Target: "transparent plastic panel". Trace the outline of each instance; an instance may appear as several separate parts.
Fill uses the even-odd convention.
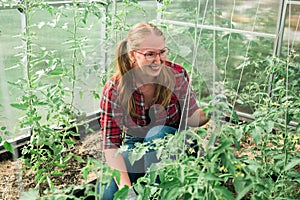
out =
[[[297,95],[298,97],[300,94],[300,58],[299,54],[300,50],[300,5],[296,5],[290,4],[287,7],[286,17],[285,22],[285,29],[283,37],[282,52],[281,52],[283,56],[285,56],[289,55],[290,60],[289,64],[284,70],[289,72],[288,75],[289,85],[288,83],[289,91]]]
[[[167,44],[171,50],[171,54],[170,59],[183,65],[184,65],[191,77],[192,83],[193,86],[199,96],[199,99],[203,99],[208,96],[214,93],[226,93],[226,96],[233,97],[242,90],[248,81],[256,79],[258,83],[264,80],[265,82],[266,75],[259,73],[259,71],[263,71],[264,66],[256,64],[250,62],[254,60],[259,56],[271,56],[273,51],[272,48],[274,44],[273,38],[271,39],[260,37],[253,37],[252,35],[234,34],[218,31],[214,32],[210,30],[205,30],[197,29],[197,33],[195,38],[194,28],[176,26],[174,25],[168,25],[164,31],[168,42]],[[247,106],[237,106],[237,110],[250,113],[251,112],[251,108]],[[256,74],[260,74],[261,77],[253,76]]]
[[[262,32],[267,33],[274,34],[276,30],[276,25],[277,21],[278,11],[280,1],[266,0],[262,1],[256,0],[228,0],[216,1],[214,6],[213,1],[204,0],[200,2],[192,0],[188,0],[186,1],[173,1],[167,8],[165,15],[165,19],[168,20],[178,21],[190,23],[196,23],[200,25],[217,26],[217,27],[237,29],[248,31]],[[194,20],[198,17],[194,16],[199,16],[197,21]],[[198,9],[200,12],[196,13]]]
[[[101,15],[105,14],[103,7],[102,12],[97,11],[99,16],[94,15],[90,10],[88,16],[84,16],[84,9],[80,7],[76,8],[66,5],[58,7],[53,6],[52,14],[44,10],[36,10],[35,14],[31,17],[31,23],[32,29],[36,37],[35,43],[37,44],[35,51],[37,54],[41,50],[50,54],[52,54],[50,59],[54,59],[59,60],[68,71],[70,78],[64,81],[64,88],[69,97],[65,101],[71,103],[72,87],[73,74],[76,80],[74,98],[74,104],[75,110],[89,114],[98,110],[99,104],[95,94],[99,93],[101,81],[105,67],[105,48],[104,50],[105,31],[104,20]],[[52,82],[56,80],[49,79]],[[42,70],[43,66],[41,66],[41,69],[36,70]]]
[[[111,38],[116,39],[113,41],[117,43],[117,42],[125,38],[128,31],[131,26],[139,22],[146,22],[156,20],[157,16],[157,2],[155,1],[150,0],[147,0],[143,1],[138,1],[138,3],[136,3],[129,1],[126,2],[118,1],[116,3],[112,2],[109,4],[108,9],[108,17],[111,21],[111,25],[113,29],[112,33]]]
[[[21,91],[9,83],[14,83],[21,78],[23,78],[24,74],[23,69],[17,64],[20,63],[20,58],[16,56],[20,51],[22,44],[21,40],[16,39],[20,36],[22,31],[21,24],[21,18],[20,14],[17,10],[13,9],[6,10],[1,10],[0,15],[0,79],[0,126],[6,126],[9,131],[13,131],[12,130],[17,120],[19,111],[11,107],[10,103],[18,101]],[[2,137],[5,138],[5,136]]]
[[[300,42],[300,5],[296,5],[290,4],[287,7],[287,9],[285,23],[285,30],[283,39],[284,41],[284,48],[294,49],[297,52],[299,52],[300,48],[299,44]]]

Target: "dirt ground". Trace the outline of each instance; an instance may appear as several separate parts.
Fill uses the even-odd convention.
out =
[[[32,174],[22,174],[22,166],[21,161],[17,160],[7,160],[0,162],[0,200],[20,200],[21,191],[28,191],[28,189],[32,188],[36,185],[33,181],[34,177]],[[75,145],[74,153],[81,156],[84,160],[89,156],[99,159],[102,157],[101,150],[101,139],[99,133],[94,133],[86,136],[82,141]],[[69,163],[67,168],[63,170],[66,171],[64,175],[55,179],[56,183],[54,184],[62,187],[76,183],[79,185],[85,182],[82,176],[81,168],[84,167],[85,163],[80,163],[74,160]],[[96,176],[91,174],[88,179],[87,182],[94,180]]]

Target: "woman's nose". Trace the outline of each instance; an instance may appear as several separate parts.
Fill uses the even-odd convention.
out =
[[[156,54],[155,59],[154,58],[153,63],[157,64],[161,64],[162,62],[160,55],[161,54]]]

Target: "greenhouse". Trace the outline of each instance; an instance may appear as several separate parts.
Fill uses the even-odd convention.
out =
[[[300,0],[59,0],[0,0],[0,189],[0,199],[6,200],[49,199],[118,199],[122,200],[137,199],[141,200],[156,199],[166,200],[185,199],[225,200],[236,199],[300,199]]]

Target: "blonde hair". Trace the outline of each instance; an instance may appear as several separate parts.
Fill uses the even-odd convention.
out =
[[[119,83],[118,88],[119,95],[119,100],[123,108],[133,117],[139,117],[136,111],[135,105],[135,101],[132,94],[134,92],[132,87],[134,78],[132,73],[128,73],[131,69],[131,61],[128,53],[129,51],[139,49],[144,37],[153,34],[164,37],[162,32],[159,28],[154,25],[150,23],[138,23],[129,30],[128,37],[120,42],[117,48],[117,53],[116,51],[117,59],[117,74],[116,76]],[[157,78],[157,83],[156,89],[154,95],[154,102],[159,101],[163,107],[166,107],[169,103],[171,99],[172,93],[173,88],[175,84],[175,80],[172,71],[165,66],[163,66],[161,72]]]

